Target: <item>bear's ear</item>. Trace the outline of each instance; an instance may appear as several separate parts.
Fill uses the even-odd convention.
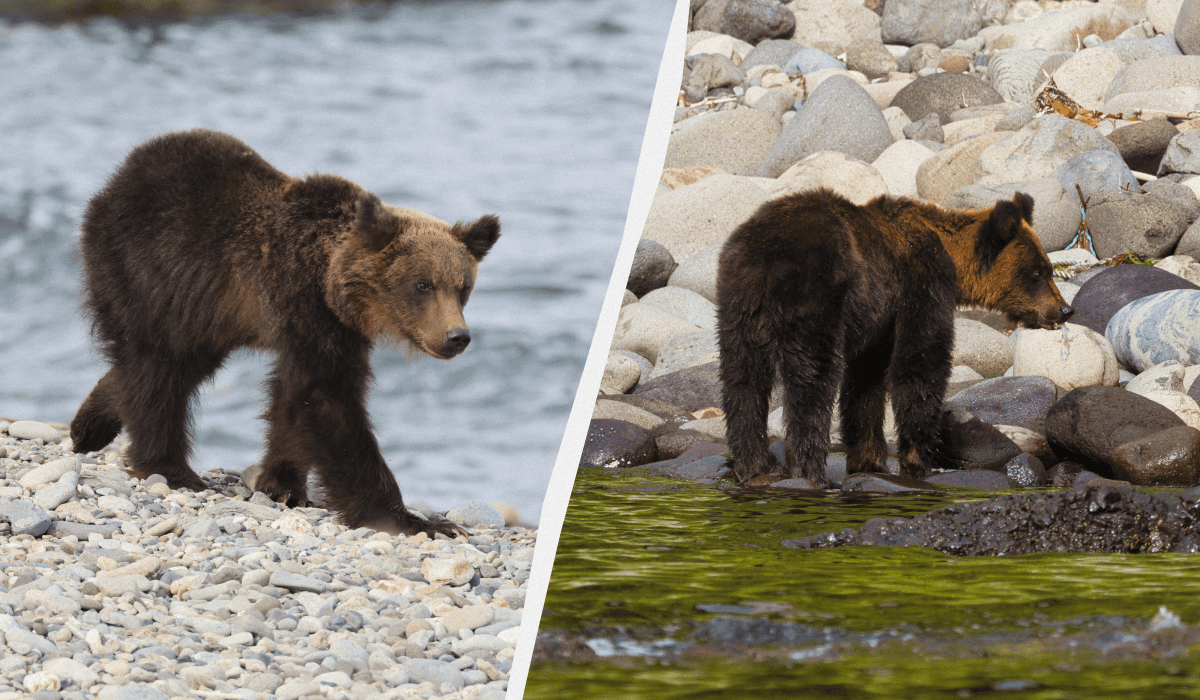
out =
[[[1021,215],[1025,222],[1032,225],[1032,219],[1034,204],[1033,198],[1029,194],[1019,192],[1014,193],[1013,203],[1021,210]]]
[[[355,233],[370,252],[375,253],[381,251],[394,240],[400,229],[399,219],[385,207],[377,195],[369,192],[362,192],[355,204]]]
[[[982,272],[986,273],[994,263],[1004,248],[1015,238],[1024,222],[1022,207],[1015,201],[1000,201],[994,206],[988,219],[982,224],[976,242],[976,253]]]
[[[465,245],[476,261],[481,261],[497,240],[500,234],[500,226],[497,215],[486,215],[469,224],[455,223],[450,233]]]

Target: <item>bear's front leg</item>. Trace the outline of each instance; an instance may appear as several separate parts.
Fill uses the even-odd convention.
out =
[[[274,497],[290,491],[291,499],[304,499],[305,464],[316,468],[330,506],[348,527],[365,527],[393,534],[412,535],[422,531],[431,536],[439,533],[453,537],[463,530],[447,520],[430,521],[409,512],[404,505],[401,492],[377,445],[366,410],[366,389],[369,373],[365,348],[358,358],[323,358],[316,363],[281,357],[271,380],[271,404],[267,415],[271,423],[268,435],[268,447],[258,482],[278,492]]]
[[[954,334],[953,303],[947,302],[939,305],[932,303],[911,303],[898,320],[895,347],[889,373],[892,401],[899,434],[900,475],[920,479],[927,475],[930,468],[947,466],[943,437],[941,409],[951,369]],[[935,308],[947,309],[946,313],[928,313]]]

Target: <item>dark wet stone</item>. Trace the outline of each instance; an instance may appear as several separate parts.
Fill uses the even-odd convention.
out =
[[[1003,472],[1005,463],[1022,452],[1021,448],[991,424],[981,420],[959,406],[952,404],[948,404],[944,413],[944,421],[947,453],[959,469],[974,470],[984,469]]]
[[[898,493],[935,490],[928,483],[914,479],[887,474],[869,473],[859,473],[848,476],[841,485],[842,492]]]
[[[924,479],[928,483],[947,486],[965,487],[990,491],[1007,490],[1013,488],[1018,485],[1012,483],[1006,475],[996,471],[986,470],[973,470],[971,471],[952,471],[938,474]]]
[[[1116,387],[1092,386],[1073,389],[1049,410],[1045,422],[1045,433],[1050,446],[1058,457],[1080,462],[1103,476],[1109,476],[1113,473],[1110,460],[1114,448],[1125,443],[1143,438],[1160,431],[1184,425],[1183,421],[1169,409],[1151,400]]]
[[[646,464],[646,468],[658,474],[675,478],[706,483],[712,483],[729,475],[730,471],[728,458],[720,455],[712,455],[707,457],[689,458],[680,458]]]
[[[580,460],[580,466],[604,467],[608,466],[627,467],[650,463],[657,459],[657,449],[653,438],[649,432],[639,426],[623,421],[607,419],[593,419],[590,423],[588,433]]]
[[[942,125],[946,124],[952,112],[965,106],[971,107],[1001,103],[1004,99],[994,88],[973,75],[954,73],[939,73],[917,78],[899,91],[888,106],[899,106],[912,121],[919,121],[931,113],[939,113]]]
[[[1011,494],[979,502],[953,505],[909,519],[871,519],[859,530],[850,529],[784,541],[785,546],[808,549],[850,545],[921,546],[957,556],[994,555],[1015,555],[1042,552],[1085,552],[1108,553],[1197,552],[1200,548],[1196,525],[1200,517],[1200,502],[1172,492],[1148,494],[1126,484],[1099,479],[1063,492]]]
[[[809,479],[801,478],[788,478],[770,484],[770,488],[778,488],[804,490],[815,490],[823,488]]]
[[[793,35],[796,24],[795,14],[788,8],[776,0],[731,0],[724,8],[722,15],[721,32],[756,46],[762,40],[775,39],[788,39]]]
[[[711,456],[724,454],[729,452],[729,447],[723,444],[708,442],[696,444],[679,456],[680,458],[691,459],[697,459]]]
[[[595,652],[587,645],[583,639],[564,631],[540,632],[536,639],[533,654],[533,663],[555,660],[593,660],[597,658]]]
[[[655,241],[648,239],[641,239],[637,247],[628,282],[626,287],[639,297],[666,285],[671,274],[678,266],[669,251],[663,246]]]
[[[1088,470],[1084,465],[1074,461],[1062,461],[1047,470],[1046,475],[1047,485],[1059,488],[1063,488],[1072,486],[1077,475]]]
[[[742,69],[747,71],[751,68],[758,65],[774,65],[783,68],[794,54],[802,48],[800,44],[792,41],[780,39],[769,39],[759,43],[745,56],[741,65]]]
[[[719,377],[719,363],[715,361],[664,375],[643,383],[635,389],[633,395],[660,400],[679,407],[686,411],[694,411],[704,408],[722,406],[721,385]]]
[[[1116,146],[1122,158],[1132,170],[1151,174],[1155,174],[1170,141],[1178,132],[1177,128],[1164,118],[1136,123],[1115,129],[1107,138]]]
[[[1111,466],[1114,477],[1126,480],[1136,485],[1151,486],[1188,487],[1200,484],[1200,430],[1185,425],[1158,432],[1120,445],[1114,449],[1111,458]]]
[[[655,441],[659,458],[665,460],[679,458],[696,446],[708,443],[711,438],[705,434],[690,430],[675,430],[656,437]]]
[[[1043,433],[1045,416],[1056,401],[1057,386],[1049,378],[1040,376],[1023,376],[1019,377],[1000,377],[984,380],[956,394],[944,403],[965,409],[983,422],[993,425],[1011,425],[1023,427],[1038,433]]]
[[[1047,473],[1042,461],[1032,454],[1022,453],[1005,464],[1004,469],[1006,476],[1012,481],[1023,487],[1039,487],[1047,484]]]

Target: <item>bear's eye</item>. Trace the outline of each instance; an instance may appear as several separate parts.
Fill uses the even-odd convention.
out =
[[[432,291],[432,284],[427,280],[417,280],[416,286],[417,290],[424,292]]]

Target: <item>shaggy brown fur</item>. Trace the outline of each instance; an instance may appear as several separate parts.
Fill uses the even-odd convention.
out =
[[[461,353],[471,338],[461,312],[473,287],[478,264],[500,235],[495,215],[452,226],[414,210],[386,206],[373,194],[340,177],[320,174],[297,180],[278,171],[234,137],[203,129],[162,135],[135,148],[85,212],[81,244],[85,273],[85,302],[102,348],[113,365],[83,403],[70,428],[76,452],[103,449],[123,427],[129,432],[128,468],[139,478],[161,473],[173,488],[206,488],[189,466],[191,401],[198,386],[218,369],[232,349],[245,346],[272,351],[278,356],[269,383],[267,447],[255,488],[292,505],[306,501],[306,472],[315,468],[332,504],[347,524],[396,533],[452,532],[450,523],[431,523],[409,513],[375,440],[364,403],[371,378],[369,356],[374,340],[387,337],[444,360]]]
[[[721,253],[718,276],[718,328],[724,408],[735,473],[742,482],[768,472],[771,464],[766,431],[768,396],[776,377],[782,378],[791,475],[824,483],[832,408],[840,385],[841,427],[850,471],[885,471],[887,450],[883,430],[886,395],[890,394],[899,429],[901,472],[920,478],[930,466],[946,466],[941,430],[940,409],[951,367],[955,305],[976,305],[1006,313],[1012,319],[1033,327],[1056,327],[1072,315],[1052,281],[1052,267],[1030,225],[1033,200],[1022,193],[987,210],[956,212],[902,198],[880,197],[861,207],[826,189],[769,201],[733,233]]]

